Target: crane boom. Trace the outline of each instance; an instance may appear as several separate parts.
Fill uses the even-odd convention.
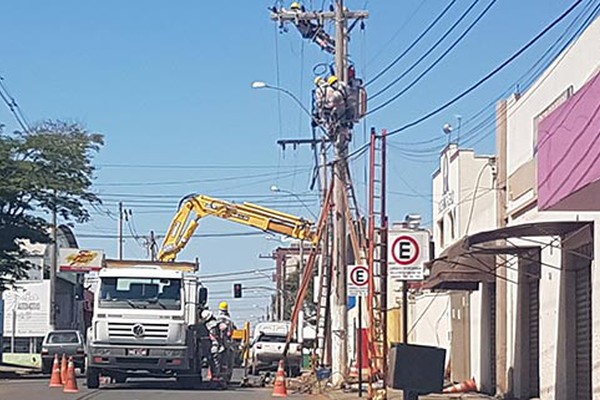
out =
[[[250,203],[237,204],[203,195],[192,195],[183,199],[177,212],[171,223],[158,255],[159,261],[166,262],[174,261],[177,255],[187,244],[198,227],[199,220],[207,216],[213,216],[260,229],[264,231],[285,235],[290,237],[315,243],[317,239],[314,230],[314,223],[303,218]],[[196,215],[191,219],[192,214]]]

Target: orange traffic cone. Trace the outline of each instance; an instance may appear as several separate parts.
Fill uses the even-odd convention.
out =
[[[285,376],[284,367],[284,361],[280,360],[274,384],[274,390],[272,396],[275,397],[287,397],[287,392]]]
[[[78,390],[77,382],[75,374],[74,362],[72,357],[69,357],[67,372],[67,379],[64,386],[64,390],[63,391],[67,393],[76,393],[80,390]]]
[[[62,383],[65,384],[67,379],[67,373],[68,365],[66,355],[63,353],[61,362],[60,373]]]
[[[62,383],[61,378],[59,362],[58,358],[58,354],[55,354],[55,356],[52,369],[52,373],[50,382],[49,387],[62,387]]]
[[[470,379],[462,382],[458,384],[453,385],[443,390],[443,393],[457,393],[472,392],[477,391],[477,385],[474,378]]]
[[[212,368],[209,366],[207,373],[207,377],[209,381],[212,381],[213,377],[212,372]]]

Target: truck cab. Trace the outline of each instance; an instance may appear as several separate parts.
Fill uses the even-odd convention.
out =
[[[130,376],[150,375],[155,376],[175,376],[181,382],[188,384],[201,380],[202,359],[206,357],[207,333],[200,319],[200,311],[205,307],[207,294],[195,275],[189,275],[181,271],[152,266],[137,266],[129,268],[105,268],[99,272],[92,326],[88,333],[88,360],[87,383],[90,388],[98,387],[100,374],[111,377],[118,382],[123,382]]]

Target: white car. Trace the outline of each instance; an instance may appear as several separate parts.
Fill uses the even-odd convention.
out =
[[[270,370],[275,370],[279,362],[282,358],[288,332],[291,324],[288,320],[283,322],[266,322],[257,324],[255,328],[250,350],[250,365],[251,373],[255,375],[261,371]],[[285,360],[288,376],[299,376],[302,363],[302,355],[301,346],[299,343],[291,342]]]

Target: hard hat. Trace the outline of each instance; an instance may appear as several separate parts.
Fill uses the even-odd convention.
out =
[[[301,4],[298,2],[293,2],[290,7],[290,9],[295,10],[300,10],[301,8]]]
[[[314,81],[315,85],[319,86],[318,85],[324,82],[324,78],[320,76],[317,76]]]
[[[228,303],[224,301],[219,304],[219,310],[224,311],[228,311]]]
[[[338,82],[338,80],[337,76],[333,75],[328,79],[327,83],[330,85],[334,84],[334,83]]]

